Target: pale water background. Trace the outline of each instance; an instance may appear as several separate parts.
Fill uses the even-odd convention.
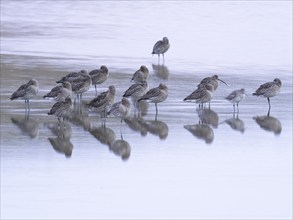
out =
[[[183,2],[131,1],[27,1],[2,0],[1,5],[1,219],[72,219],[141,218],[242,219],[292,219],[292,1],[206,1]],[[110,78],[98,89],[104,92],[111,83],[117,87],[117,101],[130,85],[131,75],[142,65],[146,65],[150,71],[149,87],[156,87],[161,81],[169,86],[169,98],[159,105],[159,114],[156,122],[154,105],[150,103],[142,119],[137,120],[132,113],[130,119],[120,127],[120,119],[109,117],[105,129],[101,129],[101,120],[93,113],[84,110],[67,123],[65,138],[58,139],[54,127],[58,119],[45,115],[54,102],[40,98],[55,85],[55,81],[70,72],[82,69],[91,70],[107,64],[110,72]],[[205,111],[209,125],[205,126],[205,136],[200,137],[193,134],[183,126],[199,124],[199,117],[195,104],[182,102],[183,98],[190,94],[202,78],[217,74],[230,85],[220,85],[211,104],[211,111]],[[267,115],[268,106],[266,99],[250,96],[259,85],[279,77],[283,82],[280,95],[271,99],[272,108],[266,129],[260,127],[253,118]],[[40,93],[31,103],[30,117],[25,118],[24,101],[9,101],[10,94],[30,78],[36,78],[40,84]],[[239,120],[235,120],[231,104],[222,98],[232,91],[244,87],[249,95],[240,105]],[[172,44],[170,50],[166,53],[164,65],[158,65],[156,56],[150,54],[154,43],[166,35]],[[119,151],[112,148],[110,143],[122,137],[129,144]],[[93,86],[83,97],[86,101],[92,99],[95,95]],[[225,122],[232,118],[238,130],[233,129]],[[54,149],[49,140],[58,142],[61,146]]]

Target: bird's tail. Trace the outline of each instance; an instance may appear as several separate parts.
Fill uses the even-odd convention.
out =
[[[10,100],[13,100],[18,98],[19,96],[14,93],[14,94],[11,95]]]
[[[182,100],[184,101],[186,101],[190,100],[190,96],[187,96],[187,97]]]
[[[258,94],[256,93],[254,93],[251,95],[258,96]]]

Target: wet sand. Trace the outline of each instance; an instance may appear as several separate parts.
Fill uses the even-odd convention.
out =
[[[82,60],[72,69],[72,59],[62,60],[55,58],[5,55],[1,54],[1,185],[2,189],[1,216],[9,218],[25,217],[30,218],[85,218],[89,217],[114,218],[138,218],[139,216],[161,218],[213,218],[221,216],[225,218],[259,218],[276,216],[286,218],[291,214],[292,195],[292,70],[262,67],[242,69],[216,67],[219,71],[219,77],[228,83],[228,87],[221,83],[214,95],[210,109],[205,108],[200,117],[196,104],[182,102],[183,98],[190,94],[202,78],[214,74],[196,70],[190,65],[186,65],[184,70],[166,62],[164,66],[145,61],[150,71],[149,88],[156,87],[161,81],[169,86],[169,96],[165,102],[158,104],[159,114],[155,121],[155,105],[144,103],[144,112],[141,118],[134,117],[133,112],[120,128],[120,120],[111,116],[107,119],[106,128],[102,127],[101,119],[94,113],[81,106],[76,106],[74,115],[67,123],[61,136],[56,117],[46,115],[55,101],[42,99],[43,95],[56,85],[55,81],[70,72],[82,69],[90,70],[94,66],[92,60]],[[119,63],[110,60],[109,70],[110,74],[109,79],[99,87],[97,91],[105,91],[109,85],[114,84],[117,90],[116,102],[120,99],[123,93],[130,85],[130,79],[135,69],[141,65],[141,60],[132,60],[131,67],[119,69]],[[9,101],[10,94],[30,78],[35,78],[39,81],[40,89],[38,96],[31,101],[31,111],[29,117],[25,116],[24,101]],[[268,107],[266,98],[254,97],[250,94],[261,84],[279,77],[283,83],[280,94],[272,99],[270,116],[267,116]],[[249,95],[239,106],[240,111],[238,115],[233,115],[233,106],[223,98],[232,91],[244,87]],[[85,101],[91,100],[95,94],[94,86],[82,96]],[[206,209],[214,210],[210,214]],[[199,125],[200,118],[204,123]]]

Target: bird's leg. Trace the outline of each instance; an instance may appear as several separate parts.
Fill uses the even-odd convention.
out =
[[[63,116],[62,126],[63,124],[63,134],[65,131],[65,118]]]
[[[74,106],[76,104],[78,95],[77,93],[76,96],[74,98]]]
[[[157,121],[157,117],[158,113],[157,103],[155,103],[156,110],[155,121]]]
[[[28,109],[28,114],[30,111],[29,98],[27,101]]]
[[[136,99],[134,102],[133,100],[134,112],[134,117],[136,115],[137,109],[139,112],[138,107],[138,103]]]
[[[104,126],[106,126],[106,116],[104,119]]]
[[[62,132],[61,131],[60,126],[61,120],[60,122],[60,117],[58,117],[58,133]]]
[[[106,120],[107,117],[107,110],[105,108],[104,116]]]
[[[270,115],[270,107],[268,110],[267,117],[271,116]]]
[[[163,58],[163,65],[164,63],[164,53],[162,54]]]
[[[267,101],[268,99],[269,109],[271,108],[270,101],[269,97],[268,96]]]
[[[95,87],[96,97],[97,95],[97,88],[95,83]]]
[[[105,125],[106,124],[106,120],[107,114],[106,107],[102,113],[101,112],[102,121],[104,124]]]
[[[237,101],[237,113],[239,113],[239,103]]]
[[[105,116],[104,118],[105,112],[105,110],[101,112],[101,113],[102,126],[104,126],[105,122]]]
[[[123,140],[122,130],[120,130],[121,141],[122,140]]]
[[[25,113],[26,115],[28,110],[27,107],[27,100],[25,100]]]
[[[82,114],[82,105],[83,104],[79,103],[79,114]]]
[[[28,120],[29,119],[29,115],[27,111],[25,111],[25,120]]]
[[[102,127],[105,128],[105,122],[103,118],[102,121]]]
[[[121,130],[122,128],[123,117],[121,117],[120,130],[120,135],[122,132]]]

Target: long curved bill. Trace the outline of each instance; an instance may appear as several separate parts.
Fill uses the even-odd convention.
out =
[[[218,80],[225,84],[227,87],[228,85],[228,84],[222,80],[218,78]]]

